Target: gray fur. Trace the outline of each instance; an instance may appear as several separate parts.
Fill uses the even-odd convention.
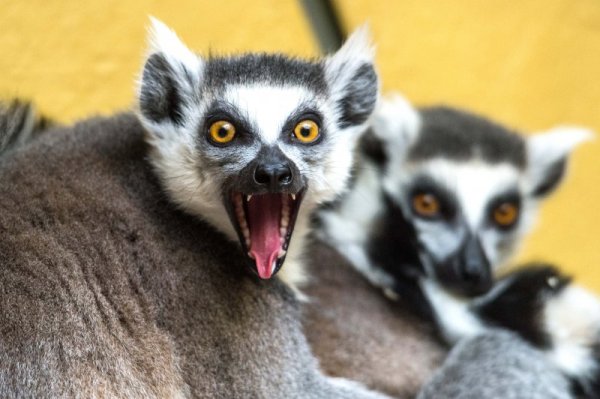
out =
[[[298,320],[298,306],[290,291],[277,280],[261,282],[246,274],[239,248],[206,224],[177,211],[165,197],[147,161],[147,147],[143,139],[144,131],[134,116],[124,115],[110,119],[97,119],[52,132],[0,162],[0,327],[0,397],[41,398],[74,397],[96,397],[163,398],[168,397],[255,398],[382,398],[353,383],[323,378],[308,348]]]
[[[343,96],[339,106],[342,112],[339,123],[341,127],[346,127],[361,124],[365,122],[371,114],[375,106],[377,98],[377,76],[372,64],[368,63],[364,63],[357,70],[354,76],[343,89]]]
[[[444,157],[454,160],[463,160],[478,156],[484,161],[490,163],[508,162],[521,169],[525,167],[526,161],[526,151],[524,139],[514,132],[485,118],[460,110],[442,106],[436,107],[424,108],[420,110],[423,120],[423,125],[418,139],[410,150],[409,155],[410,160],[421,160],[439,157]]]
[[[229,57],[212,57],[207,59],[205,69],[206,89],[211,90],[222,90],[225,86],[242,84],[247,85],[259,83],[268,83],[272,85],[286,85],[306,87],[319,94],[326,95],[328,91],[328,84],[325,78],[322,63],[318,61],[307,61],[286,56],[282,54],[253,53]]]
[[[569,382],[558,370],[549,363],[542,353],[536,350],[515,335],[504,331],[494,331],[461,342],[454,347],[443,367],[438,371],[416,399],[572,399]]]
[[[305,290],[309,300],[303,307],[304,327],[307,338],[324,371],[329,375],[347,378],[361,382],[371,388],[401,399],[413,399],[424,384],[443,363],[447,350],[441,342],[435,339],[433,326],[415,316],[409,307],[402,302],[393,302],[384,297],[381,292],[366,280],[334,249],[316,241],[311,245],[307,262],[312,279]]]
[[[142,84],[139,97],[141,111],[145,117],[154,122],[158,123],[162,122],[166,119],[172,120],[176,125],[182,125],[184,120],[184,110],[186,98],[181,92],[185,89],[179,83],[175,72],[163,54],[153,54],[149,56],[142,74]]]
[[[396,301],[390,301],[368,282],[338,253],[318,241],[311,246],[309,263],[313,280],[306,292],[310,299],[304,310],[304,326],[309,343],[326,373],[338,377],[350,378],[397,398],[441,399],[572,399],[569,382],[543,353],[510,332],[491,330],[473,338],[463,340],[449,352],[437,337],[435,327],[412,313],[411,304],[401,297]]]

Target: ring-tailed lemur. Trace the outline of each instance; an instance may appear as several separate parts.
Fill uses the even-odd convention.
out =
[[[72,127],[56,129],[0,157],[0,397],[257,398],[384,398],[349,381],[324,377],[307,344],[299,320],[298,302],[280,279],[263,282],[246,272],[249,263],[261,278],[271,277],[279,268],[293,272],[283,280],[292,286],[298,279],[299,255],[310,209],[342,191],[350,171],[353,148],[375,104],[378,90],[372,50],[363,31],[355,34],[338,52],[322,60],[306,61],[280,55],[254,54],[230,57],[201,58],[193,54],[162,23],[154,22],[151,48],[140,79],[139,118],[130,114],[84,121]]]
[[[332,199],[345,188],[352,164],[352,152],[377,99],[378,85],[373,63],[373,52],[367,41],[364,29],[355,33],[338,53],[322,62],[307,62],[278,55],[257,54],[226,58],[202,59],[187,50],[167,28],[155,22],[156,31],[154,46],[144,68],[140,89],[140,117],[149,133],[149,142],[152,148],[151,160],[167,191],[180,207],[205,219],[231,239],[238,239],[251,269],[262,279],[268,279],[277,273],[287,257],[287,266],[280,275],[291,287],[302,281],[300,255],[310,213],[319,204]]]
[[[513,254],[534,220],[539,202],[557,187],[563,177],[568,157],[573,148],[590,137],[590,133],[584,129],[562,127],[525,139],[501,126],[465,112],[443,107],[416,110],[401,97],[383,101],[373,117],[372,131],[365,136],[361,148],[362,162],[357,166],[355,182],[350,192],[335,207],[322,212],[324,235],[362,273],[391,296],[400,296],[422,315],[435,321],[447,341],[454,343],[465,337],[471,337],[495,327],[509,328],[544,350],[550,360],[576,383],[577,389],[593,397],[599,394],[600,358],[600,303],[593,295],[574,285],[555,268],[545,265],[526,267],[497,280],[493,275]]]

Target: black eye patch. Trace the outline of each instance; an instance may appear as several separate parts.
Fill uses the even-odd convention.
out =
[[[302,144],[305,145],[315,145],[322,141],[326,133],[323,124],[323,115],[314,107],[305,105],[300,107],[288,117],[282,128],[282,137],[285,142],[294,143],[294,130],[297,124],[305,120],[310,120],[316,123],[320,131],[318,139],[308,144]]]
[[[521,218],[521,214],[522,198],[517,188],[512,188],[496,196],[490,200],[486,208],[486,213],[489,225],[491,225],[504,231],[509,231],[515,228]],[[512,208],[512,212],[517,212],[512,221],[507,219],[507,223],[498,223],[498,211],[502,212],[502,207]]]
[[[409,203],[412,203],[412,199],[420,195],[426,195],[428,194],[434,196],[439,206],[439,213],[441,219],[450,220],[454,219],[458,211],[458,202],[454,194],[438,183],[431,177],[422,175],[418,177],[413,181],[409,190]]]
[[[215,101],[209,108],[200,127],[200,137],[208,137],[210,126],[214,123],[222,120],[230,122],[235,126],[236,132],[236,138],[232,141],[232,145],[239,144],[250,144],[254,139],[256,129],[244,115],[234,106],[226,102]]]

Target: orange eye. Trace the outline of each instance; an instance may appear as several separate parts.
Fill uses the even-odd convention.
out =
[[[209,130],[210,137],[213,142],[220,144],[225,144],[231,142],[235,136],[236,130],[233,124],[229,122],[224,120],[214,122],[210,127]]]
[[[294,130],[294,134],[296,138],[302,143],[308,144],[314,142],[318,138],[320,134],[319,127],[315,121],[307,119],[300,122],[295,126]]]
[[[433,217],[437,216],[440,210],[440,205],[438,199],[432,194],[426,193],[422,193],[414,196],[412,202],[412,206],[414,210],[419,216],[426,217]]]
[[[501,227],[509,227],[515,223],[519,214],[519,209],[516,204],[507,202],[505,202],[496,207],[493,212],[493,219],[496,224]]]

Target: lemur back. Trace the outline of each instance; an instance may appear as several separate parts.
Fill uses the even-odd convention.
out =
[[[348,397],[378,398],[349,383],[326,380],[321,374],[300,330],[297,304],[291,291],[277,280],[265,284],[248,277],[235,244],[206,224],[178,211],[165,197],[147,161],[147,146],[143,139],[144,131],[133,115],[123,115],[115,118],[94,120],[48,133],[32,145],[0,162],[0,207],[0,258],[3,293],[0,299],[2,334],[0,341],[0,396],[5,397],[265,397]]]

